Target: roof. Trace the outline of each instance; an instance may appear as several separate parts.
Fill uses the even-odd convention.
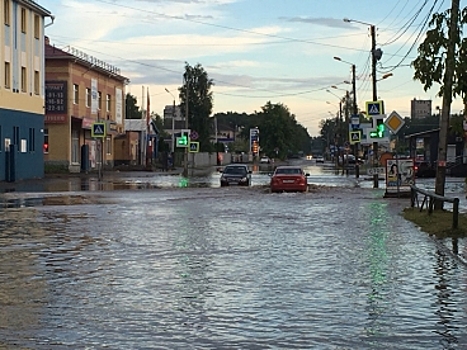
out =
[[[281,166],[277,166],[276,169],[279,168],[296,169],[302,169],[302,167],[300,166],[283,165],[282,165]]]
[[[68,60],[81,65],[89,69],[93,69],[94,70],[107,75],[110,74],[115,79],[121,81],[125,82],[130,80],[120,74],[116,73],[88,61],[56,47],[50,44],[47,37],[45,47],[45,60]],[[111,67],[110,65],[107,66]]]
[[[423,136],[430,134],[439,132],[440,130],[440,128],[436,128],[436,129],[427,130],[422,132],[414,133],[413,134],[405,135],[406,140],[408,138]]]
[[[34,1],[30,0],[18,0],[18,3],[30,9],[43,16],[51,16],[51,12],[46,9],[38,4]]]

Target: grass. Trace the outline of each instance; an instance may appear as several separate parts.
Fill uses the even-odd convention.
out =
[[[403,212],[404,218],[414,223],[420,227],[422,231],[440,238],[458,238],[467,237],[467,216],[464,214],[459,214],[458,229],[452,229],[453,214],[449,211],[443,210],[435,210],[430,216],[426,210],[420,212],[419,208],[406,208]]]

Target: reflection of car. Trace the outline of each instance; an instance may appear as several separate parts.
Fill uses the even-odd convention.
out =
[[[324,157],[322,156],[318,156],[315,158],[316,162],[317,163],[324,163]]]
[[[261,156],[260,163],[264,163],[269,164],[270,162],[270,158],[266,156],[263,156],[262,158]]]
[[[308,189],[307,176],[310,176],[304,172],[301,167],[291,166],[278,166],[273,174],[271,178],[270,184],[270,188],[271,192],[295,191],[306,192]]]
[[[435,177],[436,175],[436,170],[434,166],[432,166],[430,162],[426,161],[415,161],[414,166],[414,172],[415,176],[420,178],[423,177],[427,178],[428,177]]]
[[[251,171],[249,170],[247,165],[241,164],[229,164],[221,171],[222,173],[220,180],[221,187],[226,186],[235,185],[246,186],[250,186],[251,182]]]

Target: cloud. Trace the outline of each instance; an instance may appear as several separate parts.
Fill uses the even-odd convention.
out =
[[[279,19],[285,20],[289,22],[296,23],[302,23],[316,25],[342,29],[354,29],[355,27],[353,24],[347,23],[342,19],[329,18],[319,17],[282,17]]]

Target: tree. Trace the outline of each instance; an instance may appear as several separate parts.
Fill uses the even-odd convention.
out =
[[[213,104],[213,100],[211,88],[213,84],[212,79],[209,79],[208,74],[200,64],[193,67],[186,63],[184,76],[184,85],[179,88],[180,93],[181,109],[182,115],[186,115],[188,106],[188,125],[190,129],[195,131],[199,134],[200,151],[213,151],[213,146],[210,140],[210,135],[213,130],[212,123],[210,116],[212,112]]]
[[[249,129],[253,127],[258,127],[260,132],[260,140],[261,152],[272,157],[284,158],[288,155],[293,154],[297,154],[301,152],[309,152],[311,148],[311,139],[306,129],[295,120],[295,115],[291,114],[288,108],[281,104],[272,104],[269,100],[260,112],[256,112],[251,118],[252,125],[244,131],[249,134]]]
[[[424,85],[424,89],[428,90],[435,82],[440,84],[439,95],[443,97],[438,149],[438,164],[436,173],[435,194],[444,195],[447,151],[447,138],[452,98],[462,93],[464,100],[464,106],[467,99],[466,93],[467,83],[461,81],[465,76],[466,60],[462,54],[467,52],[466,41],[462,38],[462,28],[466,21],[467,17],[465,8],[459,15],[459,0],[452,0],[451,10],[439,14],[434,14],[429,25],[435,27],[428,31],[425,39],[418,49],[419,57],[412,63],[416,70],[414,78],[420,80]],[[444,203],[438,200],[435,205],[435,209],[442,209]],[[462,58],[455,58],[459,51]]]
[[[137,98],[129,93],[127,93],[126,98],[125,104],[126,112],[126,119],[142,119],[142,112],[137,105]]]

